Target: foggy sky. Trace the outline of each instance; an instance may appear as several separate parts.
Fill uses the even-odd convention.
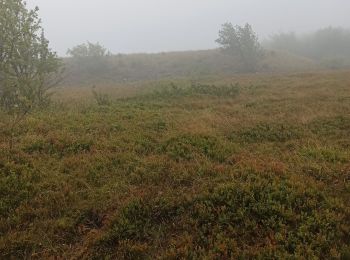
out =
[[[50,40],[50,46],[62,56],[68,48],[87,41],[94,42],[99,42],[114,53],[153,52],[202,49],[208,49],[216,46],[214,41],[221,24],[227,21],[237,24],[251,23],[261,40],[274,33],[295,31],[301,33],[309,32],[327,26],[340,26],[350,28],[350,0],[344,0],[26,0],[29,7],[38,6],[47,38]]]

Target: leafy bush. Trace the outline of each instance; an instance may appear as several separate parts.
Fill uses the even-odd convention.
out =
[[[257,34],[252,29],[251,25],[247,24],[243,26],[236,25],[234,27],[232,23],[224,23],[219,33],[219,37],[216,41],[220,46],[224,53],[230,55],[233,59],[237,59],[243,66],[241,70],[244,72],[255,72],[257,69],[259,60],[261,59],[263,51],[259,42]]]

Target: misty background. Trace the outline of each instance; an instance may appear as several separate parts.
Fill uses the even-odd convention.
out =
[[[309,33],[328,26],[350,28],[350,17],[347,13],[350,9],[350,0],[293,0],[270,0],[266,1],[256,0],[154,0],[98,0],[27,0],[28,7],[38,6],[47,37],[50,41],[52,47],[61,56],[65,56],[68,48],[87,41],[99,42],[113,53],[126,53],[157,52],[206,49],[218,47],[214,41],[217,37],[220,25],[228,21],[234,24],[242,24],[249,22],[257,33],[262,41],[268,39],[270,35],[283,32]]]

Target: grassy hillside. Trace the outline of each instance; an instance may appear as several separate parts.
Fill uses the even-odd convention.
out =
[[[118,259],[204,259],[250,258],[283,259],[330,259],[348,255],[350,251],[350,72],[333,72],[275,75],[246,75],[222,78],[208,77],[194,82],[190,80],[158,81],[97,90],[110,95],[109,105],[99,106],[95,103],[89,90],[63,89],[57,93],[56,102],[47,109],[31,114],[18,128],[15,148],[8,150],[7,117],[0,114],[0,258],[7,259],[29,258]]]
[[[149,80],[172,79],[182,77],[196,79],[213,75],[221,75],[225,77],[242,72],[242,65],[236,60],[218,50],[204,50],[202,51],[194,51],[176,52],[152,54],[135,54],[123,55],[121,54],[99,59],[93,58],[87,58],[79,62],[69,58],[65,59],[66,67],[66,78],[62,85],[66,86],[90,86],[94,84],[111,84]],[[291,72],[318,70],[321,66],[310,59],[281,51],[266,51],[259,65],[259,72],[268,72],[272,73]]]

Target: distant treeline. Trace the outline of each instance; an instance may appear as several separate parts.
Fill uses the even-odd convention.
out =
[[[125,82],[145,80],[155,80],[163,78],[178,77],[190,77],[201,76],[216,73],[229,73],[240,69],[231,58],[223,54],[218,50],[205,50],[203,51],[175,52],[151,54],[125,54],[107,55],[103,57],[86,57],[79,59],[73,57],[65,59],[67,78],[66,82],[70,84],[78,84],[93,83],[97,84],[102,83]]]
[[[214,75],[232,75],[236,73],[267,72],[298,72],[322,69],[338,69],[350,66],[350,30],[330,27],[305,35],[298,35],[294,33],[284,33],[276,34],[262,44],[262,49],[253,30],[248,24],[242,27],[225,23],[219,33],[220,38],[216,41],[221,45],[218,49],[195,51],[175,52],[151,54],[112,54],[100,44],[88,43],[79,45],[69,49],[67,53],[70,57],[64,59],[67,74],[63,85],[112,84],[118,82],[127,82],[147,80],[155,80],[167,78],[190,77],[198,77]]]
[[[104,84],[106,85],[113,84],[117,82],[129,82],[147,80],[169,79],[174,78],[191,78],[195,79],[205,76],[219,75],[226,76],[233,75],[237,73],[241,73],[241,64],[237,60],[217,49],[212,50],[173,52],[150,54],[127,54],[107,55],[103,57],[86,57],[81,59],[69,58],[64,59],[66,70],[66,76],[62,84],[66,86],[87,86]],[[305,58],[283,52],[275,51],[266,51],[259,63],[259,67],[257,72],[277,72],[304,71],[316,69],[317,64],[310,59]]]
[[[295,33],[282,33],[272,36],[270,40],[264,44],[266,48],[287,51],[295,54],[314,59],[315,60],[330,68],[339,68],[350,65],[350,29],[329,27],[327,28],[321,29],[315,32],[303,35],[298,35]]]

